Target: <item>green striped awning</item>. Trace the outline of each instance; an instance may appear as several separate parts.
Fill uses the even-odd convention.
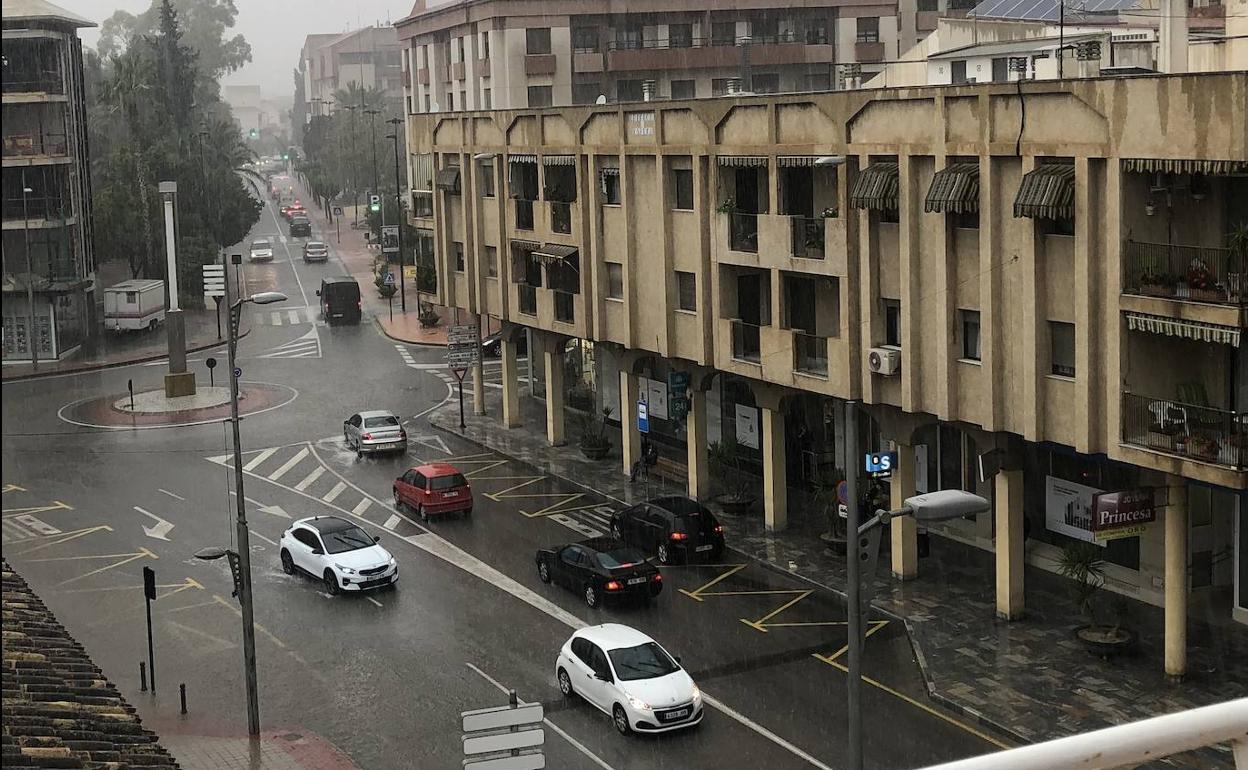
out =
[[[1014,218],[1024,217],[1052,219],[1068,219],[1074,217],[1074,198],[1075,172],[1073,164],[1061,164],[1054,163],[1040,165],[1023,176],[1014,203]]]
[[[971,213],[979,211],[979,162],[956,162],[935,173],[925,200],[925,211],[939,213]]]
[[[861,171],[855,180],[849,199],[849,205],[861,209],[880,210],[897,210],[899,191],[899,163],[886,161],[872,163]]]
[[[1122,160],[1123,171],[1145,173],[1230,174],[1248,172],[1248,160],[1203,160],[1147,158],[1128,158]]]

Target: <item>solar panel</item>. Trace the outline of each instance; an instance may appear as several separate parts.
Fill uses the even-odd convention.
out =
[[[1061,0],[983,0],[968,15],[973,17],[1054,22],[1058,22],[1062,17],[1063,10]],[[1108,13],[1138,8],[1143,0],[1066,0],[1064,11],[1066,20],[1077,19],[1091,14]]]

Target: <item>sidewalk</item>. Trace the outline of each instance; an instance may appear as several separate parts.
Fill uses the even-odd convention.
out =
[[[1161,608],[1124,598],[1124,623],[1140,634],[1135,654],[1106,662],[1091,656],[1071,635],[1078,619],[1070,603],[1068,582],[1050,572],[1026,567],[1026,618],[1010,623],[995,620],[993,554],[940,537],[932,536],[930,556],[921,561],[919,578],[903,583],[891,580],[887,543],[882,548],[876,582],[875,610],[903,619],[931,697],[944,706],[1026,743],[1046,740],[1239,697],[1248,690],[1248,630],[1229,620],[1188,619],[1188,676],[1182,684],[1168,684],[1162,672],[1163,615]],[[659,482],[630,484],[621,471],[617,432],[610,457],[598,463],[584,458],[577,447],[579,431],[569,412],[566,447],[552,448],[545,442],[545,403],[527,395],[521,397],[522,428],[507,431],[500,426],[501,393],[487,391],[487,416],[468,416],[464,437],[552,474],[628,503],[665,493],[683,493],[685,488]],[[717,511],[729,535],[729,546],[778,569],[792,572],[841,594],[845,581],[844,551],[829,549],[817,536],[826,529],[826,519],[803,513],[811,509],[802,490],[789,489],[789,530],[767,534],[760,514],[734,516]],[[1156,766],[1209,769],[1235,767],[1229,751],[1218,748],[1172,757]],[[453,402],[429,415],[434,426],[459,435],[457,410]]]

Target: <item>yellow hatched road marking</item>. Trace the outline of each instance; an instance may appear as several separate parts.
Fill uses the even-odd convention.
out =
[[[15,491],[24,492],[28,490],[15,484],[4,484],[2,489],[0,492],[6,493]]]
[[[156,586],[157,589],[173,589],[158,593],[156,601],[160,600],[192,588],[201,590],[205,587],[193,578],[188,576],[182,583],[169,584]],[[68,594],[98,592],[129,591],[142,591],[143,585],[137,586],[103,587],[72,589],[62,592]]]
[[[75,509],[62,501],[56,500],[50,505],[36,506],[17,508],[6,508],[2,510],[3,518],[6,519],[19,515],[39,513],[58,510],[73,510]]]
[[[497,492],[489,493],[484,494],[486,497],[497,502],[499,498],[519,495],[510,495],[515,490],[520,489],[541,481],[545,479],[545,476],[536,476],[524,477],[525,481]]]
[[[837,658],[844,654],[848,651],[848,643],[829,656],[821,655],[817,653],[813,654],[812,656],[828,664],[834,664]],[[864,640],[884,627],[888,625],[889,621],[872,621],[872,627],[865,632],[864,636]],[[843,624],[847,624],[846,620]]]
[[[814,592],[812,589],[798,591],[795,597],[761,618],[754,621],[740,618],[741,622],[761,632],[767,633],[765,626],[766,621],[784,611],[795,604],[806,598]]]
[[[61,534],[57,540],[47,542],[26,550],[19,554],[24,556],[49,547],[61,544],[98,531],[105,531],[112,532],[113,528],[108,525],[99,525]]]
[[[737,564],[733,565],[720,565],[731,568],[702,586],[692,591],[688,591],[684,589],[679,589],[679,592],[697,601],[702,601],[703,592],[730,576],[746,568],[749,564]]]
[[[142,548],[138,551],[133,553],[62,557],[45,558],[30,560],[34,562],[77,561],[92,559],[122,558],[121,560],[81,575],[64,580],[57,584],[58,587],[81,580],[124,565],[143,558],[159,559],[159,557],[147,548]]]
[[[481,474],[499,467],[506,464],[508,460],[495,460],[493,461],[470,461],[469,464],[481,464],[482,467],[477,468],[464,474],[466,478],[474,478]],[[516,478],[528,478],[526,477],[513,477]]]

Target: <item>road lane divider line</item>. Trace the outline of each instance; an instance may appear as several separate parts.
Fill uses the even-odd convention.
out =
[[[366,596],[365,598],[379,608],[383,608],[382,603],[370,596]]]
[[[264,450],[244,464],[243,469],[246,471],[252,471],[271,456],[278,451],[278,447],[273,447]]]
[[[176,499],[180,501],[186,501],[186,498],[168,490],[162,488],[158,488],[157,491],[162,493],[172,498]]]
[[[351,513],[356,516],[362,517],[363,512],[367,510],[371,506],[372,502],[368,497],[364,497],[351,511]]]
[[[256,530],[249,529],[248,531],[254,536],[259,539],[263,541],[268,543],[274,547],[278,546],[277,542],[255,531]]]
[[[614,768],[561,728],[553,723],[548,717],[543,717],[543,723],[567,741],[575,748],[585,755],[599,767],[605,770],[614,770]],[[470,662],[465,662],[466,666],[475,672],[501,692],[505,694],[510,693],[510,690],[481,669]],[[518,705],[524,705],[528,702],[517,698]]]
[[[335,485],[328,493],[321,498],[323,502],[332,503],[347,487],[346,482],[338,481]]]
[[[392,531],[395,529],[402,520],[400,516],[392,514],[383,525],[383,528]]]
[[[274,472],[267,477],[270,481],[277,481],[307,456],[309,452],[308,447],[305,446],[285,463]],[[243,471],[248,471],[245,467]]]

